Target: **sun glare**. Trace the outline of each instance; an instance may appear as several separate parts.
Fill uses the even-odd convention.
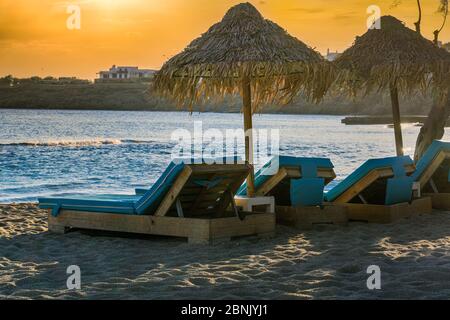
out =
[[[95,4],[102,9],[116,9],[126,7],[139,7],[139,6],[147,8],[150,7],[157,7],[159,1],[155,0],[146,0],[148,1],[142,0],[92,0],[92,3]]]
[[[105,8],[118,8],[116,7],[127,5],[132,2],[137,2],[134,0],[93,0],[93,3],[104,9]]]

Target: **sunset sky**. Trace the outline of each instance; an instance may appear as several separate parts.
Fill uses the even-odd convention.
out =
[[[95,78],[98,71],[107,69],[112,65],[134,65],[144,68],[159,68],[164,61],[181,50],[191,41],[221,19],[228,8],[242,1],[222,0],[80,0],[76,1],[40,0],[0,0],[0,76],[11,74],[18,77],[39,76],[74,76],[90,79]],[[289,32],[324,54],[328,48],[341,51],[351,45],[356,35],[365,32],[367,16],[366,10],[369,5],[378,5],[382,10],[382,14],[392,14],[406,22],[407,26],[412,28],[417,18],[416,0],[401,0],[399,5],[393,7],[394,0],[257,0],[252,2],[267,19],[273,20]],[[442,18],[437,12],[439,0],[424,0],[423,5],[423,34],[430,39],[433,31],[442,23]],[[69,4],[78,4],[81,9],[81,30],[70,30],[65,26],[69,15],[66,11]],[[450,22],[441,35],[441,41],[450,42]]]

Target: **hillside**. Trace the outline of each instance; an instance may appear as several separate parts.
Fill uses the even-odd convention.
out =
[[[177,110],[177,106],[153,97],[149,91],[149,85],[145,83],[95,84],[62,84],[26,83],[12,86],[5,84],[0,84],[0,108],[47,109],[85,109],[108,110],[131,110],[170,111]],[[289,105],[283,107],[271,106],[264,108],[263,113],[315,114],[352,114],[383,115],[390,112],[390,101],[388,95],[381,96],[373,94],[363,99],[351,100],[340,97],[326,97],[325,101],[318,105],[307,103],[300,99]],[[427,114],[432,99],[415,96],[407,100],[402,100],[402,113],[422,115]],[[221,112],[239,112],[241,105],[240,98],[231,98],[219,105],[211,105],[194,108],[194,111]]]

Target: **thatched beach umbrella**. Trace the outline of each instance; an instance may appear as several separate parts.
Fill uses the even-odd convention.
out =
[[[334,61],[339,70],[339,75],[336,83],[340,88],[344,87],[350,91],[353,95],[362,90],[368,93],[374,90],[381,91],[385,89],[390,89],[395,134],[397,155],[403,155],[403,146],[399,105],[399,93],[409,94],[418,89],[425,93],[431,86],[439,94],[445,94],[450,68],[449,54],[445,50],[438,48],[430,41],[424,38],[416,32],[406,27],[401,21],[391,16],[382,16],[381,21],[381,29],[370,29],[362,36],[356,38],[355,44]]]
[[[325,62],[320,54],[289,34],[277,24],[263,18],[254,6],[248,3],[243,3],[231,8],[220,22],[214,25],[205,33],[188,45],[184,51],[171,58],[156,75],[153,85],[153,91],[157,94],[176,101],[179,105],[192,109],[192,105],[221,100],[226,96],[240,94],[243,100],[244,126],[246,133],[245,143],[246,161],[252,164],[252,113],[258,112],[261,106],[268,104],[286,104],[299,92],[303,93],[309,100],[318,101],[322,98],[332,81],[331,65]],[[248,178],[248,192],[251,197],[254,191],[253,173]]]

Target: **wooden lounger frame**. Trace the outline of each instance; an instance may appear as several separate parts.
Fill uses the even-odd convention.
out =
[[[424,172],[418,181],[422,190],[422,195],[430,197],[432,200],[432,205],[434,209],[450,211],[450,184],[448,181],[448,173],[440,177],[436,177],[436,175],[439,171],[440,166],[445,162],[450,163],[450,151],[442,150],[436,155],[431,164]],[[446,187],[442,187],[442,185],[438,185],[441,180],[445,180]]]
[[[332,202],[335,203],[346,204],[359,195],[359,194],[376,181],[380,179],[385,179],[393,177],[394,175],[393,169],[390,166],[385,168],[381,168],[375,169],[371,171],[363,178],[357,182],[352,186],[348,189],[335,200]],[[405,170],[407,175],[411,175],[415,170],[415,165],[406,165]]]
[[[283,205],[277,205],[275,210],[277,218],[277,223],[302,229],[310,229],[316,224],[346,224],[348,221],[346,207],[339,205],[328,205],[312,207],[301,207],[295,208],[291,206]],[[273,176],[269,179],[257,190],[256,194],[259,196],[264,196],[271,195],[271,192],[285,180],[290,179],[298,179],[303,176],[299,167],[290,167],[286,166],[279,169],[278,173]],[[335,170],[331,168],[319,168],[317,173],[318,177],[325,179],[325,184],[327,184],[336,178]]]
[[[128,233],[171,236],[188,238],[189,243],[209,243],[226,240],[236,237],[254,235],[265,236],[272,235],[275,230],[275,215],[271,213],[252,213],[238,212],[234,202],[234,195],[249,173],[250,166],[244,164],[218,165],[203,165],[186,165],[179,175],[153,215],[129,215],[62,210],[57,217],[53,217],[49,209],[48,223],[50,231],[54,232],[63,233],[72,228],[111,231]],[[208,187],[199,185],[196,181],[205,179],[212,182],[215,178],[219,178],[218,182]]]
[[[416,199],[409,203],[403,203],[392,205],[378,205],[366,204],[348,203],[344,205],[347,207],[347,213],[349,220],[373,223],[391,223],[406,218],[410,218],[419,215],[428,214],[432,214],[432,207],[431,198],[425,196],[424,198]]]
[[[256,196],[264,196],[271,192],[271,191],[285,179],[299,179],[302,177],[301,170],[297,167],[281,167],[278,171],[278,173],[274,175],[263,184],[256,192]],[[335,171],[331,168],[318,168],[318,177],[325,178],[326,184],[327,184],[336,178]]]
[[[395,175],[391,167],[373,169],[363,178],[356,183],[333,202],[334,204],[338,204],[346,206],[347,210],[348,219],[352,221],[364,221],[372,223],[390,223],[401,219],[423,214],[429,214],[432,212],[431,199],[427,197],[415,199],[410,203],[404,203],[392,205],[387,205],[360,203],[351,203],[349,202],[361,195],[361,193],[378,180],[391,178]],[[415,170],[415,165],[408,165],[404,167],[407,175],[411,175]],[[362,196],[361,201],[365,202]]]

